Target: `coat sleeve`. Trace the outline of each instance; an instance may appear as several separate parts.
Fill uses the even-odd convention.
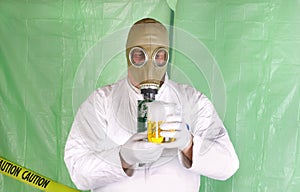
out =
[[[119,146],[110,140],[105,133],[106,126],[106,97],[105,92],[97,90],[81,105],[76,115],[70,132],[65,147],[64,159],[72,180],[77,187],[82,190],[87,190],[96,188],[107,185],[109,183],[115,182],[127,177],[122,168],[119,155]]]
[[[190,112],[188,117],[191,130],[193,136],[193,156],[192,165],[189,170],[208,177],[215,179],[221,180],[225,180],[232,176],[236,172],[239,167],[239,161],[226,129],[223,124],[210,100],[204,95],[193,89],[188,89],[190,90],[185,90],[188,95],[190,105],[189,106]]]

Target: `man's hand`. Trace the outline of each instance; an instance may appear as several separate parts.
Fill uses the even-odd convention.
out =
[[[175,138],[175,141],[174,141],[170,143],[163,143],[162,145],[166,148],[178,148],[179,150],[183,150],[191,146],[192,138],[192,136],[188,129],[189,129],[188,124],[184,123],[182,117],[179,115],[169,115],[163,124],[161,124],[161,130],[160,135],[164,137]]]
[[[137,133],[132,136],[125,144],[121,146],[120,153],[121,158],[127,163],[127,164],[132,165],[139,163],[151,163],[157,160],[158,160],[162,153],[163,149],[164,148],[160,145],[149,142],[148,143],[145,139],[147,138],[147,133],[145,132],[141,132],[143,133]]]

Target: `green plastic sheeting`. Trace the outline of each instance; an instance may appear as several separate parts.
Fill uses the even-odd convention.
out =
[[[0,0],[0,156],[11,161],[68,186],[75,187],[71,181],[63,160],[63,149],[78,105],[97,87],[114,82],[126,75],[125,42],[128,29],[136,21],[144,17],[154,17],[169,26],[173,38],[172,45],[173,50],[170,71],[171,79],[193,85],[211,98],[224,121],[240,160],[240,168],[234,176],[226,181],[217,181],[202,176],[200,192],[297,192],[300,188],[300,30],[300,2],[296,0],[188,0],[157,0],[131,1],[127,0],[101,1],[85,1],[65,0],[45,1],[31,0],[23,1]],[[1,174],[0,175],[0,192],[19,191],[40,191]]]
[[[235,176],[226,182],[215,181],[207,178],[202,180],[202,191],[207,192],[293,192],[300,191],[300,77],[300,2],[295,0],[283,1],[264,0],[260,1],[251,0],[199,1],[178,1],[175,19],[175,26],[182,28],[190,32],[205,44],[215,58],[222,73],[226,88],[226,111],[224,120],[237,152],[240,160],[240,168]],[[204,78],[199,80],[198,85],[204,92],[209,93],[214,80]],[[187,73],[194,74],[196,70],[190,70],[187,65],[182,68]],[[189,59],[179,59],[174,61],[179,66]]]

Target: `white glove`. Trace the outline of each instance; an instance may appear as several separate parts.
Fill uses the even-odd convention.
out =
[[[148,142],[145,140],[147,137],[147,132],[140,132],[142,133],[137,133],[132,136],[125,144],[121,146],[120,153],[121,156],[126,163],[130,165],[133,165],[137,163],[151,163],[159,159],[163,151],[163,147],[159,145],[154,143]]]
[[[162,145],[166,148],[177,148],[181,150],[185,149],[190,144],[192,136],[188,129],[189,129],[188,125],[185,123],[180,115],[168,115],[164,123],[160,125],[161,130],[160,135],[163,137],[175,138],[175,141],[168,143],[163,143]]]

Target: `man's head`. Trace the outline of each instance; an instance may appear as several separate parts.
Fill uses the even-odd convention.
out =
[[[159,22],[153,19],[146,18],[139,21],[134,24],[130,29],[126,45],[126,54],[128,66],[128,76],[132,84],[137,87],[140,88],[145,85],[157,86],[157,88],[162,84],[167,69],[167,65],[169,57],[168,48],[169,50],[169,37],[167,29]]]

